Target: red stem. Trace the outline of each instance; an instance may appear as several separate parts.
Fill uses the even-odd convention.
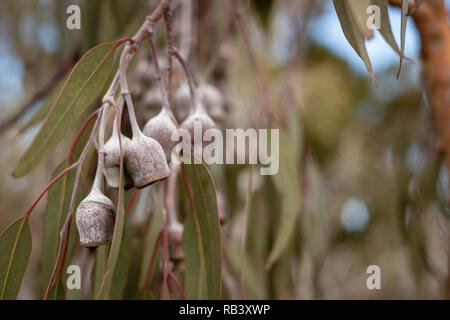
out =
[[[29,208],[25,214],[24,218],[28,218],[33,210],[40,200],[50,188],[51,187],[63,176],[76,167],[77,167],[77,163],[74,163],[74,164],[67,168],[59,174],[48,184],[37,198]]]
[[[155,242],[155,244],[152,253],[151,260],[149,266],[147,270],[146,279],[144,287],[144,290],[147,291],[149,287],[151,278],[151,274],[155,258],[158,246],[162,235],[162,231],[160,231]]]
[[[67,160],[67,166],[70,162],[70,158],[71,159],[75,151],[75,149],[79,140],[80,139],[82,134],[85,130],[87,127],[89,123],[98,113],[100,109],[97,109],[88,117],[80,129],[73,143],[72,144]]]
[[[131,209],[132,206],[140,191],[140,189],[136,189],[133,194],[132,197],[127,205],[126,209],[125,210],[124,217],[126,220],[126,218],[128,214]]]
[[[181,286],[180,284],[173,273],[174,272],[169,272],[169,279],[173,281],[178,289],[184,300],[188,299],[187,298],[184,291]]]

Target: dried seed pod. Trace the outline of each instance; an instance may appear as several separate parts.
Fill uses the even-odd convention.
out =
[[[215,86],[205,83],[198,85],[197,91],[201,101],[205,107],[205,109],[210,116],[215,120],[220,121],[224,119],[225,115],[225,100],[221,92]],[[191,97],[189,87],[187,83],[182,83],[174,93],[173,99],[175,114],[178,120],[182,120],[188,118],[191,102]]]
[[[144,135],[152,138],[158,141],[164,150],[166,157],[167,161],[170,161],[172,149],[177,143],[177,141],[171,141],[172,133],[176,130],[176,126],[169,112],[166,108],[162,108],[161,112],[156,116],[149,120],[144,127],[143,131]]]
[[[202,106],[201,106],[196,108],[196,109],[188,118],[184,120],[180,126],[180,128],[188,130],[191,136],[192,142],[194,144],[195,131],[200,130],[202,138],[206,130],[213,128],[216,128],[215,122],[211,119]]]
[[[105,176],[108,185],[112,188],[118,188],[120,181],[120,145],[116,129],[115,131],[114,129],[111,137],[105,144],[102,150],[104,154],[104,158],[103,173]],[[126,157],[126,151],[128,150],[128,146],[131,140],[127,137],[121,134],[123,156]],[[127,190],[133,187],[133,182],[130,176],[126,170],[124,170],[124,175],[125,181],[124,186],[126,190]]]
[[[191,99],[189,89],[189,85],[188,87],[187,83],[182,83],[175,91],[173,95],[173,100],[175,115],[178,120],[181,121],[185,119],[189,116],[189,112],[191,103]]]
[[[76,212],[76,222],[80,238],[80,244],[85,247],[96,247],[111,242],[113,237],[116,211],[112,201],[104,195],[101,192],[98,188],[94,188],[91,192],[79,205]]]
[[[205,106],[205,108],[209,115],[215,120],[223,120],[225,116],[225,101],[223,96],[219,89],[212,85],[205,83],[199,86],[199,93],[202,101]]]
[[[170,171],[163,148],[155,139],[145,136],[139,129],[129,143],[125,161],[126,167],[131,177],[136,188],[143,188],[153,183],[166,178],[170,175]]]

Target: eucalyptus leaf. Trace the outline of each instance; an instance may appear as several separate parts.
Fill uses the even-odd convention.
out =
[[[280,129],[280,155],[279,172],[271,177],[277,189],[282,196],[280,223],[276,234],[274,243],[268,258],[267,265],[268,269],[282,255],[289,245],[294,234],[296,222],[300,213],[302,204],[301,201],[301,193],[299,180],[300,176],[298,168],[299,162],[299,158],[292,147],[292,138],[282,129]]]
[[[21,284],[28,262],[31,252],[32,245],[30,229],[29,228],[28,217],[23,217],[16,220],[5,229],[0,236],[0,300],[5,300],[16,299],[20,289]]]
[[[116,264],[119,257],[120,250],[122,243],[124,224],[124,196],[123,173],[124,167],[123,162],[123,158],[121,158],[120,165],[120,182],[118,196],[118,203],[116,211],[116,218],[113,238],[112,240],[111,247],[109,252],[107,265],[99,291],[96,297],[98,299],[109,299],[111,296],[111,292],[112,284],[114,276]]]
[[[63,226],[69,209],[74,183],[76,172],[73,170],[57,181],[49,190],[47,197],[47,203],[45,211],[44,224],[44,232],[42,248],[42,268],[41,275],[44,288],[46,288],[52,272],[57,255],[60,239],[60,232]],[[66,257],[70,257],[74,242],[76,233],[73,227],[69,237],[69,242],[63,271],[68,266],[70,261]],[[58,284],[62,279],[58,278],[54,280],[56,284],[48,296],[49,299],[57,298],[59,288]],[[55,171],[54,176],[55,177],[66,168],[66,160],[59,165]],[[75,208],[81,200],[82,192],[81,188],[78,188],[75,204]],[[72,224],[75,220],[75,214],[72,219]],[[64,279],[67,275],[63,272]]]
[[[116,47],[116,43],[106,43],[97,46],[88,51],[74,67],[63,86],[50,109],[39,131],[34,138],[30,145],[21,157],[19,162],[13,174],[17,178],[25,175],[40,163],[43,157],[49,153],[65,135],[68,131],[78,120],[94,97],[100,93],[104,86],[112,69],[114,58],[113,52]]]
[[[365,42],[365,35],[364,31],[359,28],[357,20],[359,18],[354,16],[355,10],[351,8],[357,3],[352,0],[333,0],[333,3],[344,34],[347,40],[361,59],[362,59],[374,82],[376,82],[371,63],[366,49]]]
[[[402,54],[395,40],[391,27],[390,20],[389,21],[388,0],[370,0],[371,5],[377,5],[380,9],[381,22],[380,29],[378,30],[385,40],[391,47],[395,52],[401,56]]]
[[[408,15],[408,11],[409,1],[407,0],[402,0],[401,19],[401,49],[400,64],[397,76],[397,78],[399,78],[401,71],[403,61],[405,46],[406,30]]]
[[[189,187],[193,197],[191,205],[192,213],[186,217],[185,228],[183,234],[183,243],[186,259],[186,272],[185,276],[186,288],[186,294],[189,299],[201,299],[206,297],[209,299],[220,299],[222,287],[221,270],[222,253],[220,228],[215,186],[213,179],[205,165],[201,164],[197,165],[183,165],[188,181]]]

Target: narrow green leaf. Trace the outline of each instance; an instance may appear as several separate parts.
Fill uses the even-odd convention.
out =
[[[65,291],[63,285],[61,281],[60,281],[56,283],[52,285],[52,286],[49,293],[49,299],[56,300],[64,300],[65,298]]]
[[[94,266],[91,277],[91,286],[92,296],[95,297],[99,296],[101,286],[102,284],[104,275],[106,271],[109,245],[105,245],[97,248],[96,251],[95,265]]]
[[[369,32],[367,25],[367,9],[369,5],[369,0],[349,0],[348,3],[351,14],[354,19],[355,22],[357,27],[364,35],[367,39]]]
[[[402,56],[402,54],[396,42],[392,31],[390,22],[389,17],[388,4],[388,0],[370,0],[371,5],[376,5],[380,8],[381,22],[380,29],[378,30],[385,40],[391,47],[396,53]]]
[[[44,232],[42,248],[42,271],[41,271],[43,286],[46,287],[50,278],[56,260],[60,238],[60,233],[66,218],[70,203],[75,177],[75,171],[71,171],[58,181],[49,189],[47,197],[47,202],[44,220]],[[75,237],[75,233],[73,228],[69,238],[67,257],[70,257]],[[55,176],[65,169],[67,161],[63,161],[56,169],[54,175]],[[80,202],[82,193],[79,187],[75,206]],[[49,299],[57,298],[58,290],[52,290],[55,295],[49,294]],[[63,269],[64,271],[70,261],[67,258]],[[56,282],[61,282],[58,278]]]
[[[240,249],[235,243],[234,245],[231,241],[224,245],[225,252],[231,267],[235,274],[244,274],[243,281],[242,285],[247,289],[250,295],[249,299],[264,299],[264,287],[262,281],[258,278],[258,274],[257,269],[255,265],[249,257],[247,253],[244,253],[244,255],[240,254]]]
[[[123,235],[124,219],[124,197],[123,174],[123,159],[121,159],[120,168],[120,182],[118,196],[118,203],[116,211],[116,217],[114,233],[108,258],[107,266],[99,291],[98,295],[95,297],[98,299],[109,299],[111,296],[111,289],[115,271],[115,269],[119,255],[119,252],[121,247]]]
[[[192,214],[189,214],[186,218],[183,236],[183,243],[186,259],[186,272],[185,276],[186,286],[186,293],[189,299],[200,299],[206,297],[209,299],[220,299],[222,283],[221,280],[221,269],[222,253],[220,228],[215,187],[213,179],[205,165],[183,165],[193,197],[193,201]],[[204,288],[206,283],[206,293]]]
[[[30,145],[21,158],[13,174],[16,178],[23,176],[33,169],[41,160],[45,156],[53,149],[66,133],[76,122],[89,105],[89,102],[100,93],[112,69],[114,61],[114,57],[113,53],[116,46],[116,43],[106,43],[97,46],[88,51],[74,67],[55,100],[46,117],[42,126]]]
[[[301,196],[299,180],[300,176],[298,168],[299,163],[299,159],[292,147],[292,139],[284,130],[280,129],[280,149],[279,172],[271,177],[277,189],[280,193],[282,197],[281,212],[280,222],[273,246],[269,255],[266,267],[270,268],[273,263],[282,255],[287,248],[294,233],[296,224],[301,208]]]
[[[18,219],[7,227],[0,236],[0,300],[7,299],[7,300],[16,299],[20,289],[21,284],[28,262],[31,252],[32,244],[30,231],[27,217],[23,217]]]
[[[48,113],[59,93],[65,82],[65,79],[62,79],[50,92],[47,96],[44,102],[40,108],[38,109],[27,123],[21,130],[22,132],[26,130],[31,127],[36,125],[43,121]]]
[[[188,299],[193,299],[202,300],[207,299],[205,261],[203,251],[203,243],[201,239],[201,234],[198,221],[198,217],[194,217],[191,213],[186,219],[184,224],[183,241],[183,246],[185,254],[186,265],[185,278],[185,293]]]
[[[349,0],[333,0],[333,3],[344,34],[348,42],[363,61],[373,80],[375,84],[376,82],[375,78],[369,56],[368,55],[365,44],[365,36],[364,31],[359,28],[357,20],[357,17],[354,16],[354,9],[352,9],[356,2]]]
[[[398,71],[397,78],[399,78],[401,71],[403,61],[405,46],[405,42],[406,30],[408,14],[408,9],[409,1],[407,0],[402,0],[401,24],[401,52],[399,69]]]
[[[144,289],[145,284],[147,276],[147,272],[151,261],[151,257],[159,234],[162,229],[163,224],[162,217],[163,202],[162,201],[163,194],[162,193],[162,188],[153,188],[157,189],[152,202],[152,212],[149,221],[149,225],[143,246],[144,246],[144,251],[142,259],[140,276],[138,288],[140,290]],[[153,277],[156,273],[156,261],[153,266],[151,277]]]
[[[111,294],[110,298],[114,300],[122,299],[124,290],[127,283],[128,277],[128,272],[130,267],[131,261],[131,250],[129,241],[126,233],[124,232],[117,261],[114,272],[114,280],[111,287]]]

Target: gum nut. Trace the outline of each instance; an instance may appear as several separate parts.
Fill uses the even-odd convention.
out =
[[[222,94],[219,89],[212,85],[208,84],[203,84],[199,86],[199,90],[203,104],[204,104],[207,111],[211,116],[213,118],[218,119],[222,119],[225,115],[224,111],[225,101]]]
[[[120,146],[118,136],[114,135],[106,142],[103,148],[104,157],[104,161],[103,172],[105,176],[108,186],[112,188],[118,188],[120,180]],[[121,135],[122,144],[124,159],[126,154],[126,151],[131,140],[127,136]],[[130,176],[126,172],[124,173],[125,179],[125,189],[129,189],[133,187],[133,182]]]
[[[163,148],[155,139],[148,137],[141,133],[139,133],[133,137],[128,146],[127,155],[125,160],[126,167],[133,181],[136,188],[143,188],[153,183],[166,178],[170,175],[170,171]]]
[[[115,209],[112,201],[99,191],[93,191],[90,195],[81,202],[78,207],[76,213],[76,223],[80,238],[80,244],[85,247],[96,247],[111,242],[114,234],[115,214]]]
[[[158,110],[159,109],[161,105],[160,100],[161,102],[161,97],[158,89],[157,88],[153,88],[153,89],[148,90],[144,93],[143,98],[143,103],[146,109],[150,111]]]
[[[170,161],[172,149],[177,143],[177,141],[172,141],[172,133],[177,129],[175,124],[172,120],[168,112],[164,108],[158,115],[152,118],[148,121],[144,127],[143,131],[144,135],[152,138],[159,142],[163,148],[166,156],[167,161]]]
[[[189,114],[191,103],[191,98],[190,94],[189,87],[186,83],[182,83],[175,92],[173,96],[173,102],[175,114],[176,118],[180,121],[187,118]]]
[[[184,120],[180,126],[180,128],[188,130],[191,136],[192,141],[194,141],[194,129],[195,127],[199,128],[196,130],[199,130],[201,125],[201,128],[202,138],[205,131],[212,128],[216,128],[216,126],[214,122],[205,111],[201,110],[198,110],[191,114],[188,118]]]

